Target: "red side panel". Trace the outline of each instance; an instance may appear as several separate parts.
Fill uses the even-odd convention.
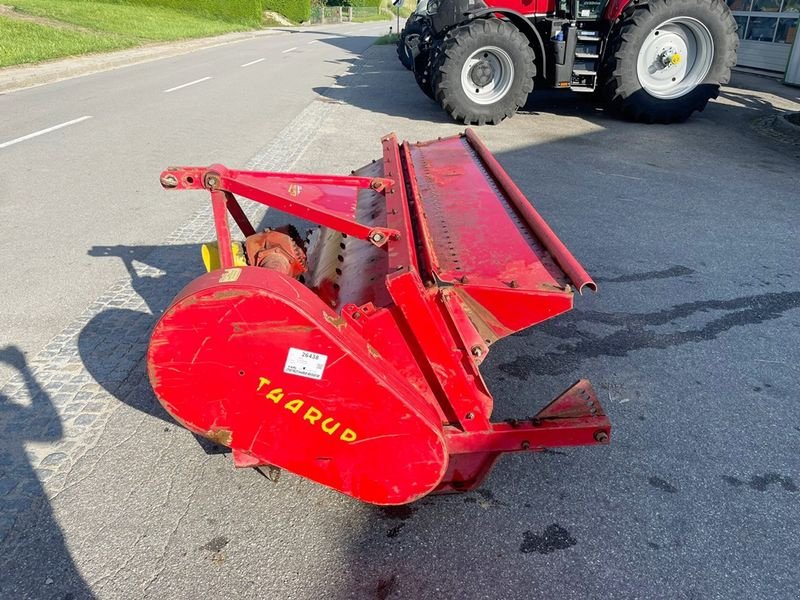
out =
[[[554,12],[557,3],[556,0],[484,0],[489,7],[503,8],[515,11],[525,15],[548,13]]]
[[[377,504],[404,504],[433,491],[446,471],[447,457],[439,411],[400,375],[360,334],[321,302],[315,294],[297,282],[266,269],[247,267],[210,272],[189,284],[163,316],[154,330],[148,356],[149,373],[157,397],[172,415],[191,430],[233,448],[241,462],[250,457],[254,463],[276,465],[357,498]]]

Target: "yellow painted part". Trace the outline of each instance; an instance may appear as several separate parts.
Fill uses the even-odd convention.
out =
[[[202,259],[205,267],[208,272],[221,268],[219,248],[217,242],[210,242],[202,245],[201,249]],[[242,245],[234,241],[231,245],[234,266],[240,267],[246,265],[246,259],[244,255]]]
[[[677,65],[681,63],[682,59],[681,55],[680,55],[676,53],[672,55],[671,61],[673,65]]]

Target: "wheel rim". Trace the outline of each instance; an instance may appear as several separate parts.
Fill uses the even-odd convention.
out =
[[[709,30],[702,22],[690,17],[678,17],[666,21],[651,31],[645,40],[639,52],[637,67],[637,75],[642,88],[652,96],[662,99],[673,99],[686,95],[703,82],[711,69],[714,56],[714,45],[712,36]]]
[[[506,51],[498,47],[488,46],[479,49],[472,53],[463,65],[461,73],[461,82],[464,93],[472,102],[482,105],[492,104],[503,98],[509,91],[514,79],[514,68],[512,59]]]

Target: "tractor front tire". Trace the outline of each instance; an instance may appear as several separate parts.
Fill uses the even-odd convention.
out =
[[[414,60],[414,66],[413,70],[416,82],[422,91],[432,100],[436,100],[433,85],[434,71],[439,56],[441,52],[441,44],[432,44],[428,49],[420,52]]]
[[[631,3],[611,30],[601,70],[603,80],[601,91],[607,110],[633,121],[648,123],[672,123],[685,121],[696,111],[703,111],[709,100],[718,97],[720,86],[729,82],[731,69],[735,64],[738,45],[737,26],[724,0],[650,0],[645,3]]]
[[[478,19],[454,29],[445,40],[437,60],[433,64],[433,90],[435,98],[454,120],[470,124],[482,125],[486,123],[497,124],[507,117],[511,117],[526,101],[533,88],[533,82],[536,75],[535,56],[526,36],[510,23],[494,18]]]
[[[416,34],[421,34],[423,31],[423,27],[417,18],[415,21],[408,20],[400,35],[397,45],[397,54],[400,61],[408,70],[413,70],[414,66],[414,58],[411,52],[405,43],[406,37],[407,35]]]

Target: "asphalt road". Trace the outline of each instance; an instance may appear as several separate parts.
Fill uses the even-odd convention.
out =
[[[315,97],[314,86],[327,87],[380,35],[389,30],[386,22],[318,27],[300,32],[264,36],[155,61],[0,95],[0,157],[5,175],[0,182],[0,217],[3,229],[0,244],[0,272],[4,273],[0,297],[0,344],[15,344],[28,354],[35,353],[126,271],[119,260],[100,260],[86,252],[94,245],[158,245],[197,209],[197,199],[176,196],[155,203],[152,196],[159,191],[158,172],[170,164],[225,162],[239,166],[265,145]],[[10,374],[0,366],[0,383]]]
[[[286,473],[274,484],[252,470],[234,471],[229,455],[175,425],[153,398],[141,361],[150,326],[175,292],[198,272],[197,242],[210,235],[208,213],[192,214],[204,197],[162,193],[155,178],[164,163],[217,161],[314,172],[346,172],[380,156],[379,136],[393,130],[412,141],[460,131],[422,94],[388,47],[366,48],[370,39],[356,34],[313,44],[302,62],[288,63],[279,82],[254,79],[249,69],[271,69],[292,57],[239,67],[264,55],[261,47],[243,58],[242,44],[66,82],[77,103],[70,112],[57,92],[38,102],[19,93],[0,98],[34,121],[3,134],[1,141],[88,114],[93,118],[9,148],[20,153],[28,143],[38,173],[51,171],[43,192],[59,195],[67,184],[76,203],[92,172],[124,194],[124,201],[86,191],[81,223],[61,201],[35,203],[44,251],[26,252],[32,283],[18,254],[1,253],[9,294],[36,306],[45,335],[23,309],[12,343],[30,350],[27,358],[6,349],[0,355],[14,375],[0,390],[1,543],[0,596],[30,598],[456,598],[665,598],[798,598],[800,426],[794,395],[800,375],[800,262],[797,148],[762,134],[760,120],[778,110],[800,110],[798,92],[759,78],[738,75],[719,100],[684,126],[652,127],[615,121],[596,109],[589,97],[538,91],[523,112],[503,124],[478,131],[511,175],[600,285],[599,294],[578,298],[573,313],[496,344],[482,369],[496,399],[496,419],[526,415],[582,376],[592,380],[615,427],[612,446],[509,457],[500,462],[481,490],[461,496],[431,497],[399,510],[369,507]],[[117,171],[96,170],[72,153],[69,164],[84,174],[78,186],[47,153],[67,155],[71,139]],[[132,111],[101,122],[100,99],[114,85],[127,89],[107,106]],[[47,305],[29,289],[51,290],[49,272],[71,291]],[[275,54],[293,46],[303,33],[263,40]],[[251,106],[290,87],[296,91],[274,107]],[[202,68],[215,52],[230,53],[224,69]],[[2,195],[3,206],[30,183],[30,174]],[[31,246],[21,226],[7,227],[10,237]],[[173,92],[163,90],[209,76],[213,78]],[[230,97],[246,118],[224,108]],[[73,310],[47,321],[70,300]],[[139,86],[155,77],[146,99]],[[121,81],[82,89],[107,77]]]

